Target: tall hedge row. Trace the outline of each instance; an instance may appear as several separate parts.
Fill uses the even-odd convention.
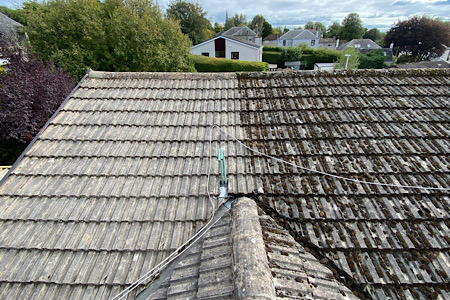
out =
[[[270,64],[277,64],[278,68],[283,68],[284,66],[284,62],[282,58],[281,52],[271,51],[263,51],[262,58],[263,62],[266,62]]]
[[[191,55],[191,58],[194,63],[194,66],[197,72],[229,72],[252,71],[269,71],[269,66],[267,62],[255,62],[234,60],[221,58],[215,58],[198,55]]]
[[[308,70],[312,70],[315,63],[332,63],[337,61],[339,57],[340,53],[339,51],[326,49],[316,49],[308,47],[303,47],[292,47],[293,49],[297,49],[301,51],[300,60],[302,63],[301,69]],[[287,59],[283,59],[282,51],[290,48],[271,46],[265,46],[263,50],[263,61],[272,64],[276,64],[283,69],[285,60]]]

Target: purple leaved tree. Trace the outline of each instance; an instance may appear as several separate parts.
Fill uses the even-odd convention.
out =
[[[64,100],[74,86],[74,80],[60,70],[56,70],[51,63],[45,65],[38,55],[31,54],[31,51],[27,51],[20,47],[16,43],[3,40],[0,38],[0,49],[1,59],[8,61],[3,67],[3,71],[0,75],[0,143],[0,162],[4,161],[8,155],[4,153],[10,150],[6,148],[9,143],[18,144],[25,144],[31,141]]]

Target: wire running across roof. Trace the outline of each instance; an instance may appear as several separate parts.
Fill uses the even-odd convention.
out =
[[[450,74],[449,70],[412,70],[362,71],[309,73],[199,74],[163,73],[115,73],[91,72],[0,186],[0,299],[77,299],[84,298],[109,299],[146,273],[200,229],[212,212],[207,195],[210,128],[215,123],[250,147],[304,167],[364,181],[449,188]],[[321,261],[352,289],[375,299],[427,299],[438,296],[449,299],[450,253],[449,192],[440,190],[415,190],[382,186],[371,186],[317,175],[267,158],[249,151],[218,130],[213,130],[212,153],[220,147],[225,148],[230,193],[256,196],[258,205],[307,249],[319,256]],[[219,184],[218,167],[214,165],[210,186],[213,191]]]

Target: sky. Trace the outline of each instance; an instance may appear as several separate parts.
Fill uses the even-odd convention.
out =
[[[230,17],[236,13],[241,13],[247,16],[247,20],[251,20],[254,15],[261,14],[274,26],[278,26],[292,28],[303,25],[308,21],[318,21],[324,23],[327,27],[335,21],[340,22],[350,13],[355,12],[359,14],[365,27],[370,29],[375,27],[386,32],[391,26],[400,20],[404,20],[415,15],[427,15],[433,17],[437,17],[450,22],[450,0],[343,0],[339,1],[333,0],[223,0],[198,0],[199,4],[203,7],[212,23],[217,22],[224,23],[227,9]],[[22,0],[0,0],[0,4],[13,8],[20,6]],[[157,2],[164,10],[172,0],[158,0]]]

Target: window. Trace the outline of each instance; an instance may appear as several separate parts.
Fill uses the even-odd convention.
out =
[[[283,40],[283,46],[286,46],[286,40]]]
[[[239,52],[231,52],[231,59],[235,59],[239,60]]]
[[[251,37],[249,37],[249,41],[252,42],[253,40],[253,38]]]
[[[201,54],[202,56],[206,56],[209,57],[209,53],[207,52],[202,52]]]
[[[314,46],[316,41],[317,40],[311,40],[311,46]]]

